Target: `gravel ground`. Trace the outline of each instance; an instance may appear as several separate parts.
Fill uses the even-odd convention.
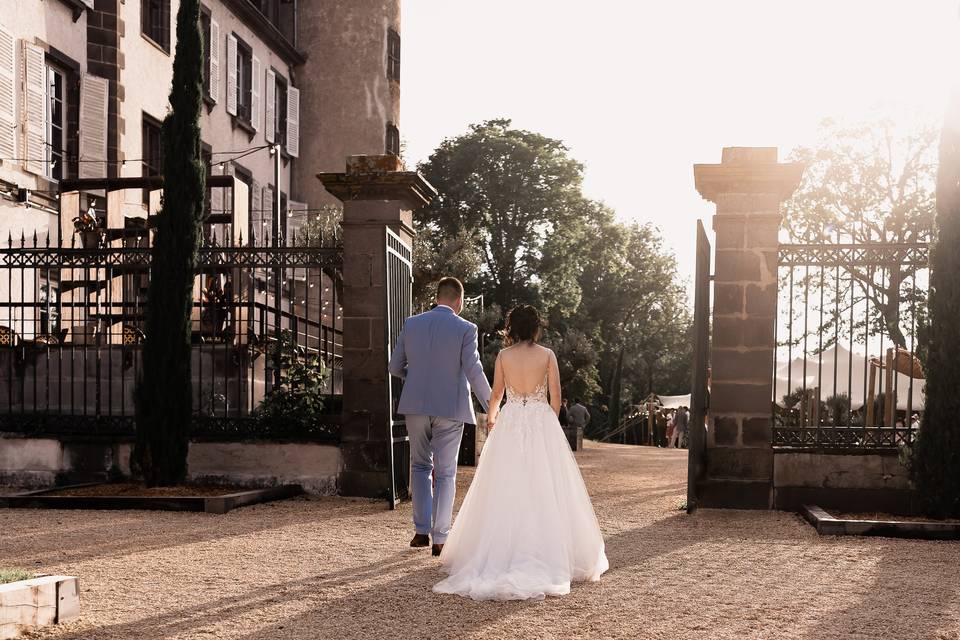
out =
[[[887,539],[820,538],[793,513],[702,510],[690,517],[676,509],[685,496],[686,452],[589,443],[578,457],[606,538],[611,568],[599,583],[575,585],[570,596],[539,602],[478,603],[429,591],[442,575],[428,551],[410,549],[410,504],[390,513],[381,503],[340,498],[298,499],[240,509],[221,516],[158,512],[0,511],[0,566],[77,575],[81,581],[84,614],[80,620],[27,637],[90,640],[225,638],[252,640],[295,639],[594,638],[871,638],[960,640],[960,544]],[[471,468],[460,469],[461,497],[472,475]]]

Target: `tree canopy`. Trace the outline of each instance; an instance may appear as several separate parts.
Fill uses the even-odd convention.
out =
[[[784,226],[791,240],[800,243],[889,243],[906,244],[929,241],[934,215],[937,128],[929,124],[904,130],[889,118],[879,117],[851,124],[828,119],[822,123],[819,142],[816,146],[798,148],[789,158],[806,164],[803,180],[792,198],[784,203]],[[826,281],[828,308],[835,309],[838,300],[840,309],[825,327],[828,334],[849,329],[862,341],[864,334],[889,336],[897,346],[908,348],[907,335],[911,332],[912,310],[923,310],[925,299],[923,288],[912,286],[919,266],[891,265],[883,269],[846,265],[838,287],[832,277]],[[869,302],[870,316],[858,312],[851,327],[846,310],[851,306]],[[917,319],[922,328],[924,318],[921,312]],[[801,291],[805,283],[801,280],[795,290]]]
[[[500,344],[497,332],[503,325],[503,313],[518,303],[535,304],[549,322],[542,341],[556,351],[565,395],[609,405],[614,392],[614,375],[621,350],[623,354],[621,397],[625,403],[641,401],[650,391],[669,394],[689,391],[690,349],[688,337],[691,321],[685,287],[677,275],[673,255],[665,249],[660,232],[651,225],[620,222],[611,207],[587,199],[582,192],[582,165],[571,158],[563,142],[513,127],[510,120],[499,119],[471,126],[464,135],[445,140],[419,169],[441,194],[416,216],[415,292],[422,309],[433,296],[433,284],[444,275],[455,275],[464,281],[469,294],[483,293],[488,308],[482,315],[468,308],[465,313],[487,336],[484,362],[489,367]]]

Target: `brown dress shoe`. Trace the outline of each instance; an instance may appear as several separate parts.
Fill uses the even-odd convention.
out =
[[[410,546],[416,548],[420,548],[429,546],[429,536],[425,534],[415,534],[410,543]]]
[[[443,545],[444,544],[433,544],[432,549],[432,555],[435,556],[440,556],[442,551]]]

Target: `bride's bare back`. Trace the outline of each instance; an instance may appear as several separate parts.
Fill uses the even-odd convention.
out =
[[[490,420],[494,421],[499,411],[499,407],[507,387],[515,394],[526,396],[535,395],[546,380],[550,404],[555,413],[559,413],[561,401],[561,393],[559,373],[556,357],[553,351],[530,341],[525,341],[501,350],[497,357],[490,403]]]

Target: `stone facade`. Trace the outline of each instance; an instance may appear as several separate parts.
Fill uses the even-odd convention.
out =
[[[789,197],[799,184],[803,166],[778,163],[776,148],[724,148],[720,165],[694,165],[696,186],[701,195],[718,206],[713,225],[716,233],[713,322],[711,353],[710,427],[707,440],[706,477],[699,492],[702,506],[772,507],[773,499],[774,454],[771,439],[772,369],[775,349],[774,332],[777,297],[777,254],[781,202]]]
[[[400,0],[326,0],[322,2],[301,2],[299,18],[299,45],[311,56],[306,66],[311,81],[301,86],[302,129],[311,133],[302,140],[301,159],[294,170],[294,188],[303,200],[311,203],[338,204],[315,178],[317,172],[332,173],[342,170],[344,158],[353,155],[378,155],[386,153],[386,127],[391,124],[399,128],[400,106],[400,80],[390,78],[388,71],[388,34],[390,30],[400,33]]]

